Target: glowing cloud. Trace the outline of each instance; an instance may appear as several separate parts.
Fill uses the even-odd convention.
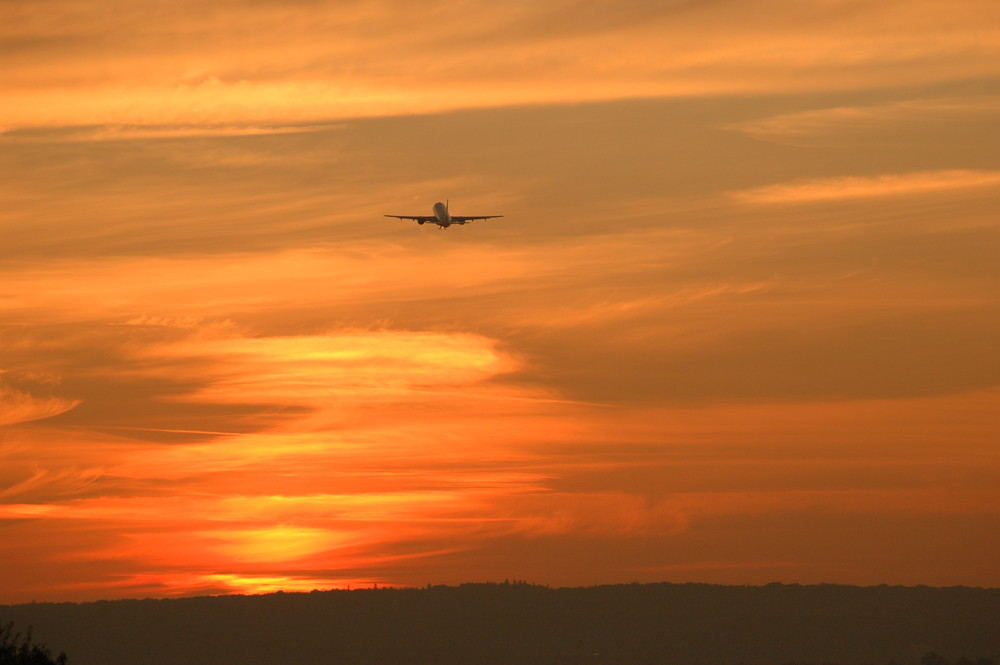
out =
[[[4,384],[0,378],[0,425],[9,425],[48,418],[67,412],[79,404],[79,400],[56,397],[36,397],[27,392],[15,389]]]
[[[791,6],[771,0],[724,4],[723,21],[715,4],[599,1],[584,4],[563,0],[537,5],[506,3],[488,6],[473,0],[422,3],[419,9],[399,0],[370,3],[314,3],[279,10],[269,4],[227,5],[226,22],[220,23],[201,2],[147,3],[141,11],[119,0],[85,11],[66,1],[23,9],[23,20],[6,22],[4,34],[15,45],[41,42],[51,46],[8,67],[0,128],[81,125],[155,125],[308,123],[338,118],[437,112],[464,108],[700,94],[868,87],[891,76],[896,84],[932,82],[954,76],[996,76],[998,56],[995,5],[978,0],[955,1],[944,14],[932,1],[845,8],[842,1]]]
[[[993,96],[980,97],[924,99],[907,100],[878,105],[833,107],[790,113],[730,125],[726,128],[746,133],[759,139],[799,142],[813,141],[826,135],[841,137],[846,134],[880,130],[885,131],[902,123],[918,123],[939,120],[953,123],[978,117],[988,119],[1000,110],[1000,98]]]
[[[935,193],[979,187],[995,186],[1000,184],[1000,171],[946,170],[883,175],[870,177],[845,177],[805,180],[773,185],[733,193],[737,199],[751,203],[806,203],[810,202]]]
[[[315,336],[189,340],[175,345],[149,348],[144,352],[157,359],[174,355],[214,358],[210,371],[223,373],[191,398],[225,402],[281,401],[289,399],[307,403],[325,403],[342,396],[366,397],[405,395],[422,386],[459,386],[516,369],[510,360],[498,354],[489,340],[466,334],[413,333],[402,331],[342,331],[328,336]]]
[[[886,2],[749,0],[487,2],[483,0],[246,2],[49,0],[17,3],[16,16],[0,22],[6,61],[0,95],[0,369],[0,602],[291,590],[370,584],[418,585],[515,578],[556,585],[632,581],[998,584],[998,404],[997,227],[1000,4],[992,0]],[[505,214],[504,220],[443,231],[383,219],[383,213],[419,211],[448,196],[473,212]]]

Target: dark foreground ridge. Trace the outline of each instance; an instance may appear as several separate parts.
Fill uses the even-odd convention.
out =
[[[781,665],[789,663],[968,665],[1000,665],[1000,589],[778,585],[743,587],[691,584],[640,584],[557,589],[521,583],[402,589],[390,588],[242,596],[0,606],[0,623],[12,621],[21,626],[33,626],[35,637],[69,656],[69,665],[198,664],[477,665],[562,665],[619,663],[633,665]]]

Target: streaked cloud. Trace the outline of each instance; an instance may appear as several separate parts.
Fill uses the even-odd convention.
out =
[[[79,404],[78,400],[49,396],[37,396],[23,390],[19,390],[4,383],[2,373],[0,371],[0,425],[9,425],[48,418],[68,411]]]
[[[796,112],[732,124],[728,128],[765,140],[791,141],[796,143],[811,142],[832,135],[841,140],[845,134],[891,130],[902,123],[916,124],[934,121],[956,123],[979,117],[990,119],[1000,112],[1000,98],[993,96],[959,98],[913,99],[875,105],[835,107]]]
[[[201,126],[105,125],[90,127],[73,126],[65,128],[34,130],[8,131],[0,134],[0,140],[33,143],[110,141],[129,141],[149,139],[174,139],[185,138],[266,136],[307,133],[319,131],[329,131],[338,125],[259,126],[248,125],[240,126]]]
[[[484,8],[480,3],[468,1],[422,4],[419,9],[394,0],[369,3],[252,4],[148,3],[139,8],[120,1],[85,10],[70,2],[47,3],[44,9],[29,7],[6,27],[11,62],[0,128],[88,125],[152,125],[313,123],[342,118],[440,112],[454,109],[672,96],[866,88],[892,75],[897,85],[930,83],[956,76],[996,76],[997,40],[989,27],[996,7],[983,0],[956,1],[943,16],[935,2],[887,3],[862,7],[839,1],[796,6],[765,0],[749,3],[629,3],[560,1],[543,5],[506,3]]]
[[[351,249],[300,249],[261,256],[254,254],[219,256],[207,261],[204,257],[144,258],[124,257],[101,263],[68,260],[7,272],[0,310],[37,322],[66,320],[67,316],[96,319],[122,317],[131,322],[157,321],[157,317],[209,317],[219,312],[245,308],[255,310],[312,305],[318,300],[330,305],[370,299],[374,291],[381,291],[381,300],[408,300],[421,297],[430,289],[451,288],[451,274],[428,270],[435,261],[444,261],[465,277],[457,288],[467,292],[506,279],[527,279],[544,274],[547,268],[514,251],[470,250],[458,247],[427,257],[410,253],[400,246],[379,242],[368,247],[358,244]],[[142,274],[145,279],[123,282],[122,274]],[[384,271],[373,269],[378,265],[391,265],[393,269]],[[213,294],[209,299],[193,298],[194,294]],[[316,291],[316,284],[330,285],[328,290]],[[69,275],[78,276],[71,284],[65,283]],[[112,298],[93,298],[113,294]]]
[[[980,187],[991,187],[1000,184],[1000,171],[948,170],[859,177],[842,177],[805,180],[766,186],[733,193],[737,199],[752,203],[801,203],[822,201],[858,199],[877,197],[926,194]]]
[[[639,581],[997,584],[998,309],[996,116],[999,73],[994,2],[881,2],[580,2],[520,3],[367,1],[80,3],[52,0],[0,22],[5,68],[0,159],[0,459],[0,594],[14,600],[182,595],[517,578],[555,585]],[[504,219],[443,231],[381,216],[424,213],[445,198],[457,214],[504,214]]]
[[[459,386],[483,377],[513,371],[515,364],[495,351],[492,341],[463,334],[412,333],[405,331],[339,331],[333,335],[260,338],[241,338],[187,341],[166,346],[156,346],[143,351],[154,358],[164,359],[174,355],[215,358],[209,365],[221,373],[197,397],[218,401],[270,401],[285,396],[309,402],[325,401],[343,395],[376,397],[410,392],[417,385],[440,383]]]

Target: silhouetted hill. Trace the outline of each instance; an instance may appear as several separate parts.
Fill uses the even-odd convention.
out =
[[[408,589],[372,589],[267,595],[0,606],[0,621],[34,626],[36,638],[67,654],[71,665],[179,664],[315,664],[540,665],[590,663],[713,665],[807,663],[863,664],[917,663],[925,652],[935,652],[953,661],[961,656],[1000,658],[1000,589],[770,585],[762,587],[738,587],[692,584],[641,584],[559,589],[506,583]]]

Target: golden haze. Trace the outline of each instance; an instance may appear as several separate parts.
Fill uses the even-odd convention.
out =
[[[259,592],[381,584],[416,585],[516,578],[555,585],[658,581],[1000,585],[1000,352],[1000,225],[1000,6],[986,0],[886,2],[508,2],[82,2],[6,3],[0,10],[3,73],[0,112],[0,521],[0,602]],[[448,197],[455,214],[505,214],[505,218],[442,231],[382,218],[383,214],[421,214]]]

